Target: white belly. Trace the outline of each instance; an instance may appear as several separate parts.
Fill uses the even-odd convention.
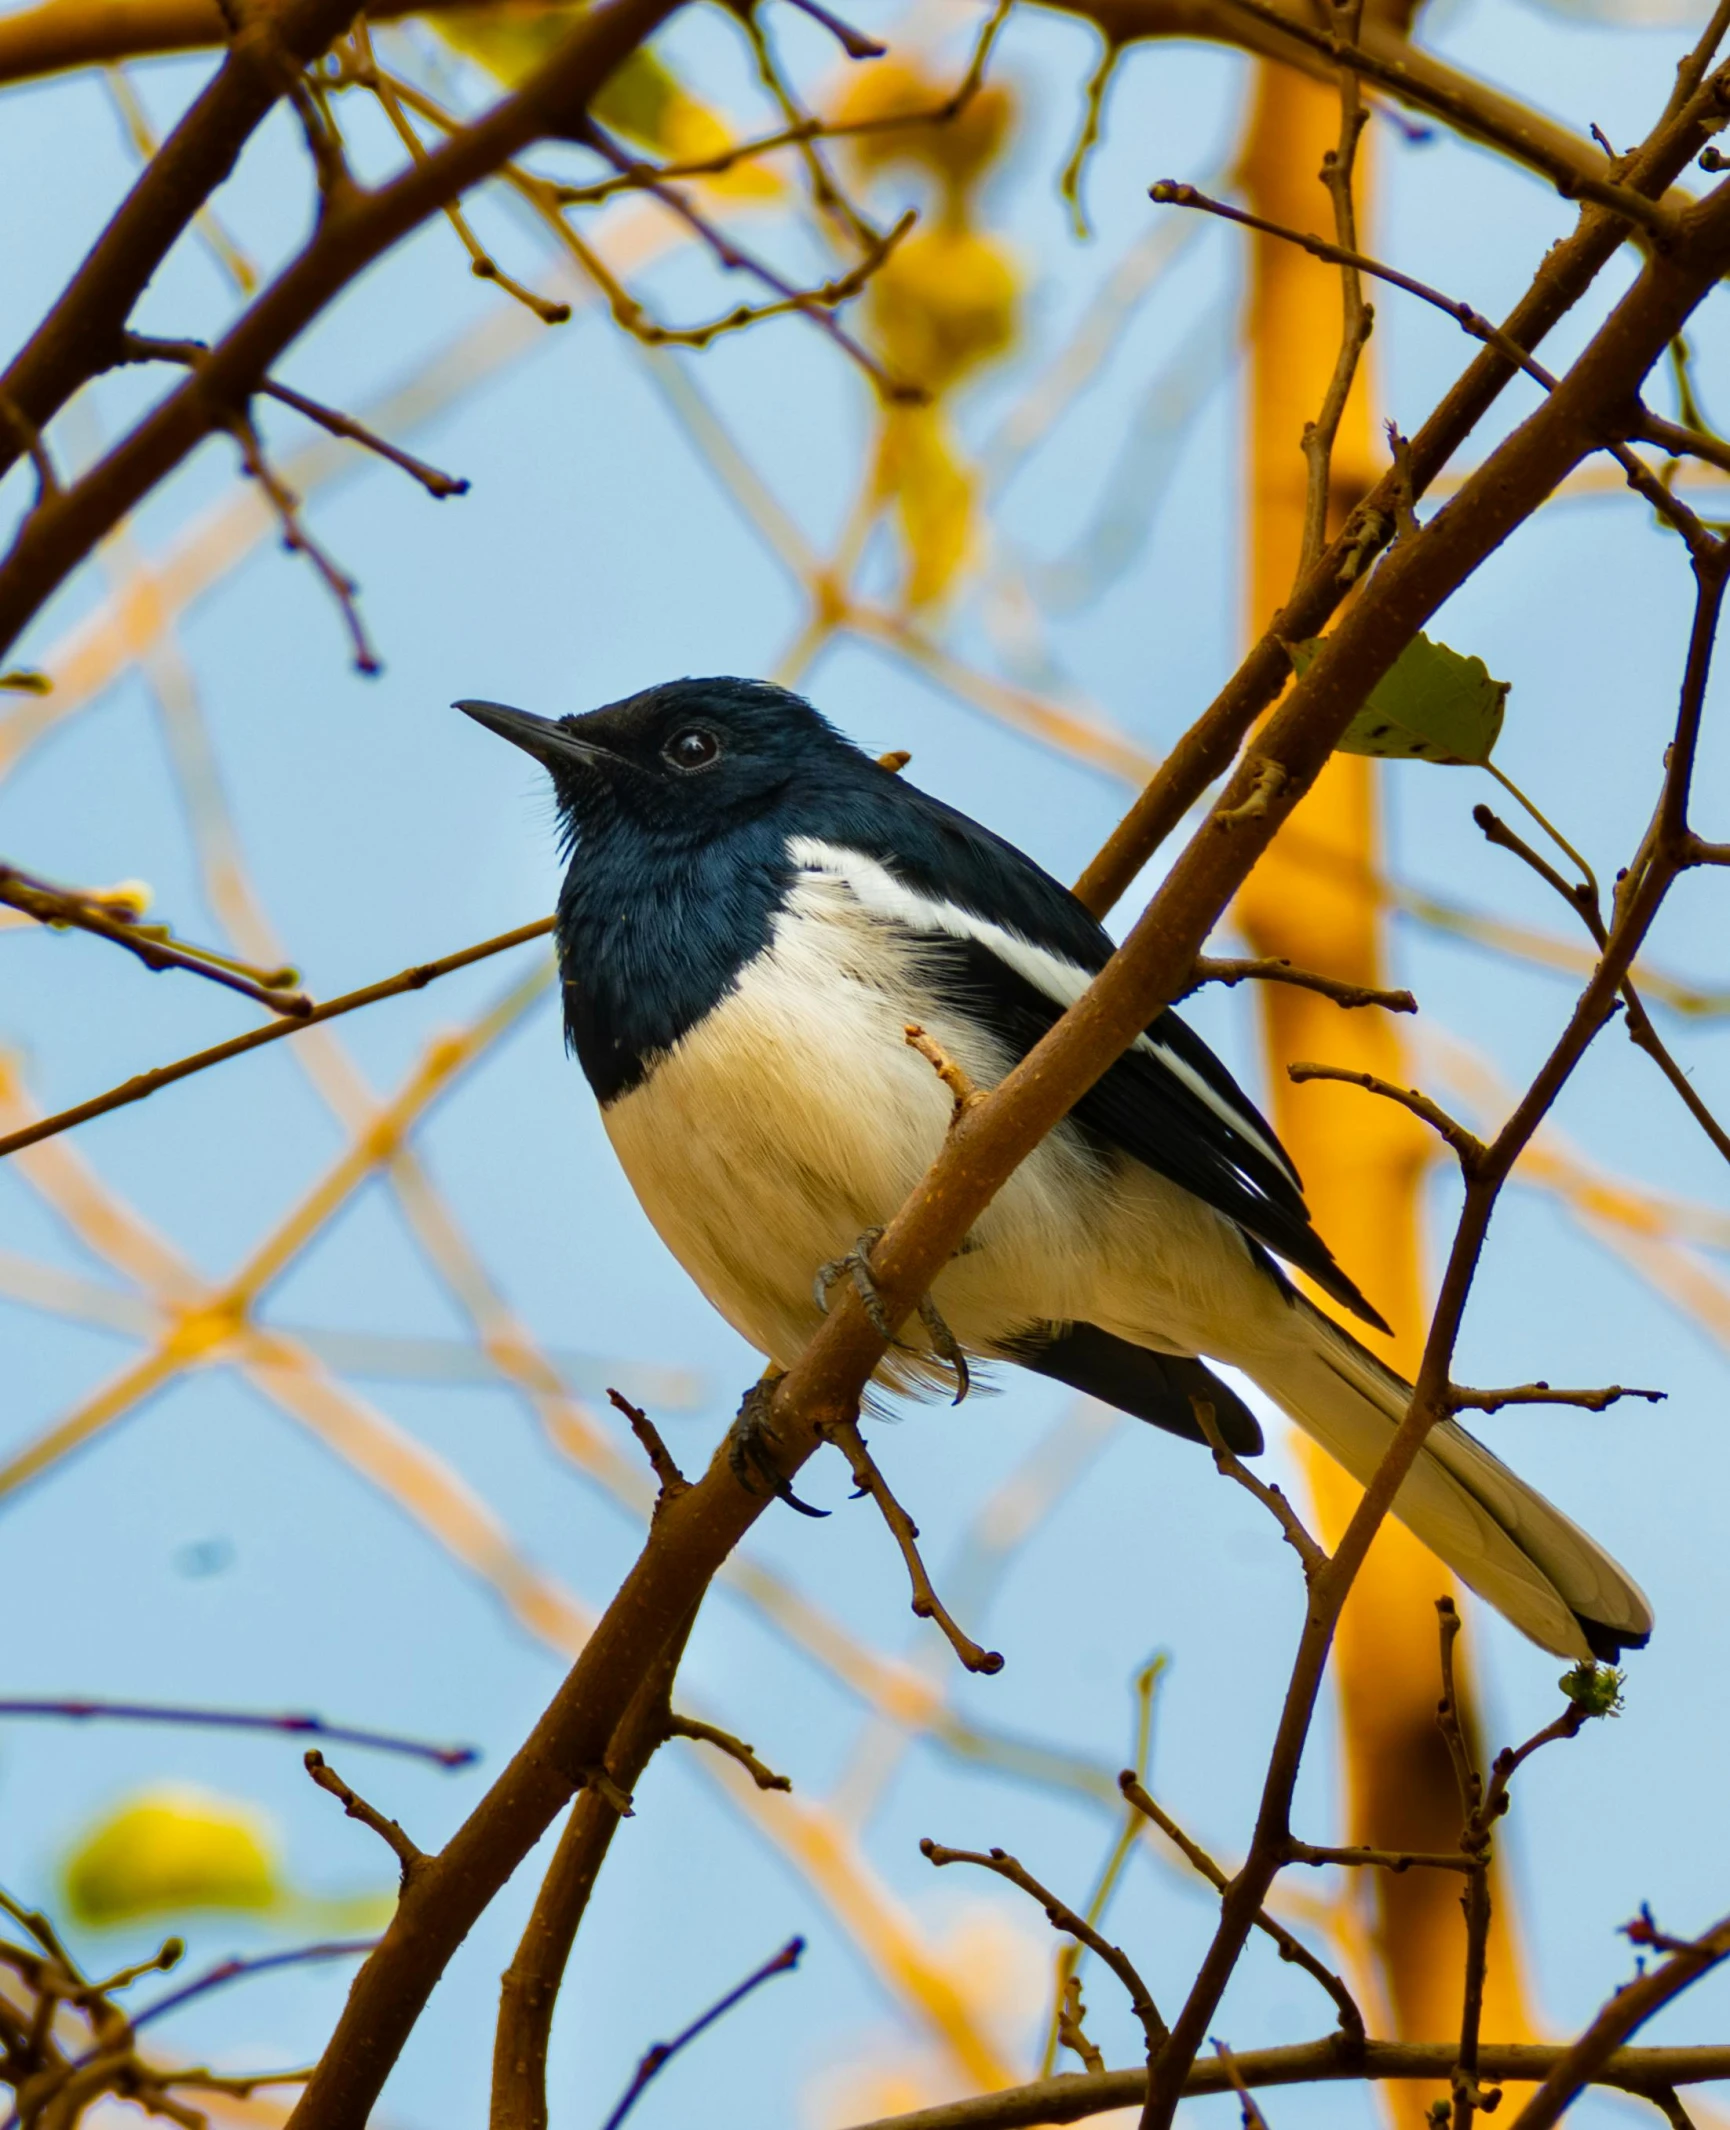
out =
[[[849,1252],[864,1230],[888,1223],[937,1154],[952,1115],[952,1098],[927,1061],[905,1043],[905,1024],[918,1020],[981,1088],[995,1084],[1011,1061],[923,990],[916,956],[899,935],[868,918],[836,882],[800,883],[765,952],[746,968],[735,990],[656,1065],[646,1080],[603,1110],[603,1122],[628,1178],[662,1239],[716,1308],[757,1349],[782,1368],[794,1360],[822,1321],[812,1289],[818,1267]],[[936,1303],[962,1345],[979,1355],[1034,1321],[1089,1321],[1164,1349],[1195,1354],[1245,1265],[1237,1233],[1200,1202],[1135,1163],[1099,1158],[1075,1132],[1060,1127],[1014,1173],[932,1289]],[[926,1373],[907,1355],[890,1357],[880,1376],[906,1385]],[[924,1343],[916,1323],[902,1334],[911,1347]]]

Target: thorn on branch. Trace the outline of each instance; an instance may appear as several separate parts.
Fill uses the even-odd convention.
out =
[[[355,669],[370,678],[383,670],[367,635],[356,601],[357,583],[340,569],[304,527],[300,499],[270,467],[257,430],[248,412],[231,414],[228,425],[239,446],[245,473],[257,481],[278,518],[284,549],[304,555],[320,577],[336,603],[350,637]]]
[[[1052,1927],[1084,1945],[1108,1966],[1124,1986],[1143,2031],[1150,2060],[1168,2037],[1168,2032],[1146,1985],[1128,1956],[1034,1877],[1012,1855],[997,1846],[984,1853],[948,1848],[927,1837],[919,1843],[921,1853],[937,1868],[961,1862],[983,1868],[1006,1880],[1039,1903]]]
[[[615,1388],[608,1386],[606,1394],[609,1401],[626,1419],[647,1457],[659,1485],[656,1513],[670,1500],[687,1491],[690,1483],[684,1476],[652,1420]]]
[[[306,1769],[316,1785],[339,1800],[347,1816],[367,1826],[384,1840],[398,1859],[402,1886],[405,1890],[429,1860],[396,1820],[389,1818],[361,1797],[331,1768],[317,1749],[309,1749],[303,1758]]]
[[[668,1718],[667,1735],[709,1744],[726,1754],[746,1770],[761,1791],[791,1792],[793,1788],[790,1778],[768,1768],[756,1755],[753,1747],[732,1734],[710,1723],[673,1713]]]
[[[918,1529],[890,1489],[863,1441],[856,1420],[823,1428],[824,1438],[834,1443],[847,1459],[857,1488],[874,1501],[903,1556],[912,1588],[911,1609],[916,1617],[932,1620],[941,1630],[965,1668],[977,1674],[993,1675],[1003,1669],[1003,1656],[976,1643],[957,1624],[936,1593],[917,1547]]]
[[[1432,1100],[1415,1089],[1403,1089],[1368,1072],[1300,1060],[1287,1066],[1288,1077],[1297,1085],[1319,1080],[1352,1085],[1402,1106],[1431,1126],[1454,1152],[1468,1181],[1480,1173],[1489,1151],[1486,1145]]]

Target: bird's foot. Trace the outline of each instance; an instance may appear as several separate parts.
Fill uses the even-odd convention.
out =
[[[877,1225],[862,1232],[851,1251],[820,1266],[815,1275],[813,1293],[819,1311],[827,1315],[829,1291],[843,1277],[849,1278],[873,1328],[887,1341],[892,1335],[869,1265],[870,1254],[886,1230]]]
[[[843,1277],[849,1278],[874,1329],[887,1341],[892,1335],[870,1268],[870,1254],[885,1232],[881,1226],[865,1229],[850,1252],[819,1267],[814,1283],[814,1295],[820,1311],[827,1315],[829,1290]],[[927,1331],[933,1351],[953,1369],[957,1385],[953,1402],[957,1405],[966,1398],[972,1385],[965,1353],[928,1292],[918,1302],[917,1315]]]
[[[803,1515],[814,1518],[827,1517],[831,1512],[814,1507],[798,1497],[781,1471],[776,1455],[777,1438],[772,1429],[772,1405],[780,1374],[762,1376],[746,1393],[728,1435],[728,1463],[735,1479],[746,1492],[755,1495],[766,1490]]]

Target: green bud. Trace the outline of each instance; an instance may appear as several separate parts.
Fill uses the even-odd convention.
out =
[[[1619,1670],[1585,1659],[1563,1675],[1559,1682],[1563,1694],[1592,1717],[1614,1717],[1622,1713],[1624,1674]]]

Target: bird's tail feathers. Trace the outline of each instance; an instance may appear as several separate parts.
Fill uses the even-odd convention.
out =
[[[1626,1571],[1591,1538],[1455,1422],[1437,1422],[1394,1501],[1394,1514],[1469,1586],[1537,1644],[1562,1656],[1614,1660],[1623,1648],[1643,1646],[1652,1628],[1652,1607]],[[1375,1471],[1409,1402],[1410,1386],[1304,1298],[1291,1299],[1291,1339],[1249,1365],[1248,1371],[1297,1423],[1363,1484]]]

